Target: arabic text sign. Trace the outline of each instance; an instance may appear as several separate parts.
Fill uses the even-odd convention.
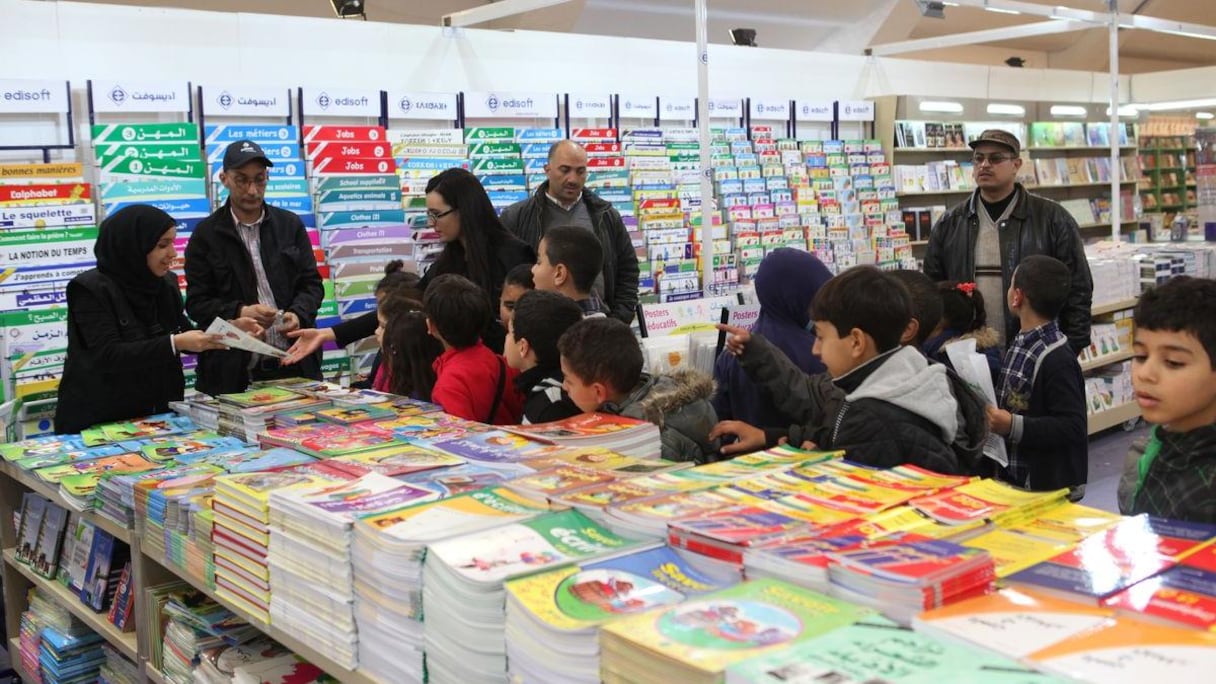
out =
[[[186,112],[190,110],[190,94],[186,82],[141,82],[121,80],[93,80],[92,85],[93,108],[95,112],[104,113],[147,112]]]
[[[288,117],[290,113],[290,99],[287,88],[249,86],[205,86],[200,89],[203,109],[210,114],[222,116],[249,116]]]

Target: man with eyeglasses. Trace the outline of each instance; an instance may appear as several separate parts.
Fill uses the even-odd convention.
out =
[[[1067,211],[1054,201],[1033,194],[1015,180],[1024,160],[1020,158],[1020,142],[1012,133],[998,129],[988,129],[971,143],[973,175],[977,188],[970,198],[952,208],[937,222],[931,233],[924,263],[924,272],[935,281],[974,281],[984,297],[992,326],[1006,345],[1017,334],[1018,320],[1007,311],[1006,298],[1014,270],[1025,257],[1040,254],[1054,257],[1067,265],[1071,273],[1071,284],[1066,304],[1059,317],[1059,327],[1068,338],[1070,346],[1078,353],[1090,344],[1091,310],[1093,284],[1077,223]]]
[[[246,139],[227,146],[219,179],[229,193],[227,202],[196,226],[185,249],[185,270],[187,282],[187,314],[204,330],[216,317],[225,318],[251,317],[266,329],[265,341],[283,350],[291,343],[283,334],[301,327],[312,327],[323,296],[322,282],[304,224],[296,214],[267,204],[264,199],[271,163],[259,145]],[[211,395],[244,391],[251,381],[293,376],[321,379],[319,351],[292,366],[283,367],[278,358],[237,350],[208,351],[199,355],[195,389]]]

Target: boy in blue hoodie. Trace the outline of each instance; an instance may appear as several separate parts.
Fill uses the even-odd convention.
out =
[[[822,262],[807,252],[789,248],[780,248],[771,252],[763,259],[754,278],[755,291],[762,310],[751,332],[761,335],[788,358],[806,375],[822,373],[826,368],[812,352],[816,338],[810,327],[810,304],[819,290],[833,275]],[[737,420],[764,428],[786,427],[796,420],[796,416],[787,413],[778,402],[747,376],[734,355],[724,350],[715,362],[714,375],[718,390],[712,402],[718,417],[723,420]]]

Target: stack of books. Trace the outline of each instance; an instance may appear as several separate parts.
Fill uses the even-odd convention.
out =
[[[239,606],[260,621],[269,622],[270,593],[268,561],[269,531],[269,496],[272,491],[310,485],[325,484],[330,482],[315,475],[286,472],[260,472],[216,476],[212,507],[214,514],[213,531],[216,593]]]
[[[423,561],[429,545],[448,538],[504,526],[543,514],[548,509],[505,489],[481,489],[437,501],[361,517],[355,521],[352,555],[355,599],[355,615],[359,633],[359,667],[385,681],[420,681],[423,677]]]
[[[330,407],[330,402],[279,387],[269,386],[238,393],[217,396],[220,406],[217,430],[222,434],[231,435],[251,443],[256,442],[259,434],[274,426],[274,417],[278,414],[306,410],[313,410]]]
[[[1177,565],[1156,576],[1138,583],[1108,599],[1104,604],[1132,617],[1177,626],[1189,627],[1211,632],[1216,630],[1216,542],[1208,543],[1184,556]]]
[[[77,682],[95,681],[106,656],[101,646],[104,642],[100,636],[88,629],[63,632],[49,626],[42,629],[39,649],[38,666],[42,684],[71,684]]]
[[[598,636],[601,625],[621,617],[694,599],[737,582],[738,576],[715,577],[702,572],[669,547],[654,545],[606,560],[587,562],[507,581],[506,631],[509,676],[516,681],[555,681],[594,684],[600,681],[599,644]]]
[[[600,631],[601,661],[601,679],[607,684],[721,683],[727,668],[759,656],[785,651],[833,630],[874,615],[871,610],[775,580],[765,579],[747,582],[671,606],[609,622]]]
[[[992,592],[995,574],[992,558],[986,551],[964,547],[948,541],[920,538],[912,533],[896,544],[829,553],[830,566],[828,570],[833,595],[878,609],[891,619],[907,625],[919,612]]]
[[[103,654],[105,659],[98,673],[98,684],[138,684],[141,680],[139,669],[137,665],[129,660],[107,643],[102,645]]]
[[[351,559],[352,524],[356,514],[373,514],[435,499],[438,495],[430,490],[403,483],[377,473],[370,473],[346,482],[273,491],[269,500],[269,542],[270,612],[273,623],[297,636],[305,643],[325,653],[342,666],[353,669],[358,661]]]
[[[575,561],[607,556],[631,550],[636,544],[609,531],[574,511],[551,513],[502,527],[445,539],[430,546],[424,566],[423,601],[425,608],[425,650],[428,675],[438,681],[468,682],[479,681],[501,681],[506,675],[505,602],[504,582],[509,579]]]
[[[659,428],[650,422],[614,415],[598,414],[583,414],[556,422],[505,427],[503,429],[540,443],[574,447],[599,447],[619,454],[646,459],[659,459]]]

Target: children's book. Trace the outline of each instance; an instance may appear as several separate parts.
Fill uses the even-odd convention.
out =
[[[648,679],[662,681],[720,681],[721,673],[728,667],[765,654],[781,651],[873,615],[868,609],[776,580],[758,579],[731,587],[665,608],[625,617],[608,623],[601,628],[602,666],[605,671],[622,668],[624,673],[641,671],[651,673]]]
[[[471,461],[492,462],[517,462],[524,459],[527,449],[536,445],[526,437],[499,430],[488,430],[449,440],[427,440],[427,445],[431,448],[443,451]]]
[[[566,443],[583,439],[594,439],[617,433],[646,428],[650,424],[644,421],[613,414],[599,413],[582,414],[554,422],[511,426],[500,426],[500,429],[515,433],[536,441],[550,443]]]
[[[523,476],[508,483],[508,487],[523,494],[539,496],[543,500],[547,498],[562,496],[588,487],[621,479],[610,471],[568,465],[564,465],[537,471],[532,474]]]
[[[145,459],[155,463],[165,463],[173,461],[184,463],[192,463],[203,459],[212,454],[229,452],[243,449],[245,445],[242,441],[234,437],[221,436],[212,432],[200,432],[186,435],[153,438],[144,440],[138,450]]]
[[[72,592],[78,595],[83,587],[88,568],[88,564],[94,536],[97,529],[93,524],[82,518],[77,518],[75,526],[69,533],[70,537],[71,553],[63,556],[61,567],[61,579]]]
[[[1006,526],[1009,530],[1034,536],[1038,538],[1055,540],[1067,543],[1076,543],[1119,522],[1123,517],[1117,514],[1070,502],[1066,502],[1048,509],[1032,518]]]
[[[1049,540],[1003,528],[996,528],[961,542],[964,546],[985,550],[992,556],[997,576],[1002,578],[1045,560],[1067,549],[1071,544],[1067,542]]]
[[[242,408],[250,408],[267,406],[300,399],[304,395],[281,387],[270,386],[251,390],[245,392],[219,395],[217,398],[221,403],[236,406]]]
[[[1073,636],[1112,623],[1113,610],[1053,598],[1044,594],[1016,588],[1006,588],[988,595],[969,599],[927,611],[912,619],[915,629],[944,639],[974,646],[1017,659]]]
[[[371,405],[360,405],[358,406],[336,406],[332,408],[322,409],[315,412],[320,421],[341,425],[351,425],[371,421],[392,419],[398,416],[395,410]]]
[[[328,461],[329,465],[349,471],[357,477],[372,471],[395,478],[425,471],[447,468],[464,464],[465,460],[457,456],[410,444],[406,444],[387,452],[362,452],[334,458]]]
[[[87,446],[94,446],[105,443],[129,441],[189,432],[197,428],[189,418],[172,413],[166,413],[146,417],[138,420],[105,424],[82,431],[81,436]]]
[[[1056,505],[1063,500],[1067,490],[1059,490],[1052,492],[1027,492],[990,479],[984,479],[965,484],[936,494],[911,500],[910,504],[926,515],[946,524],[965,524],[978,520],[1010,519],[1019,517],[1028,518]]]
[[[80,593],[81,601],[97,612],[107,609],[115,586],[112,581],[116,578],[112,577],[115,560],[122,562],[126,554],[121,552],[119,547],[125,546],[104,530],[95,530],[89,555],[88,566]]]
[[[1037,668],[1078,681],[1097,682],[1104,684],[1141,684],[1146,681],[1163,682],[1198,682],[1207,680],[1216,666],[1216,635],[1196,630],[1162,626],[1150,623],[1121,618],[1108,626],[1080,633],[1029,655],[1027,662]]]
[[[385,436],[366,432],[354,431],[347,427],[346,433],[304,439],[296,448],[320,458],[328,458],[393,446],[402,443],[392,436]]]
[[[1142,581],[1112,596],[1103,603],[1133,618],[1216,632],[1216,544],[1208,543],[1195,552],[1190,553],[1177,565],[1154,577]]]
[[[0,444],[0,456],[6,461],[15,461],[26,458],[52,455],[64,451],[80,450],[84,448],[84,441],[77,435],[45,435],[15,442]]]
[[[545,512],[547,508],[504,488],[486,488],[440,500],[361,517],[356,520],[356,526],[385,535],[387,539],[414,544],[424,544],[535,516]]]
[[[238,453],[223,453],[210,455],[204,458],[202,462],[221,467],[231,473],[241,473],[261,471],[303,464],[315,461],[314,457],[289,448],[280,447],[263,450],[250,450]]]
[[[31,563],[37,548],[38,538],[46,511],[52,504],[42,496],[32,492],[28,492],[23,495],[20,524],[16,535],[17,543],[16,557],[21,561],[27,564]]]
[[[453,496],[489,487],[498,487],[518,477],[529,474],[531,471],[521,465],[507,463],[468,462],[460,465],[439,469],[432,469],[397,477],[403,481],[433,489],[443,496]]]
[[[40,455],[26,456],[15,461],[13,465],[22,470],[31,471],[36,469],[80,461],[94,460],[127,452],[128,450],[122,446],[115,444],[108,444],[99,446],[53,452]]]
[[[38,574],[49,579],[54,578],[58,570],[61,549],[68,519],[68,513],[66,509],[48,502],[47,507],[38,536],[37,545],[30,562],[32,569]]]

